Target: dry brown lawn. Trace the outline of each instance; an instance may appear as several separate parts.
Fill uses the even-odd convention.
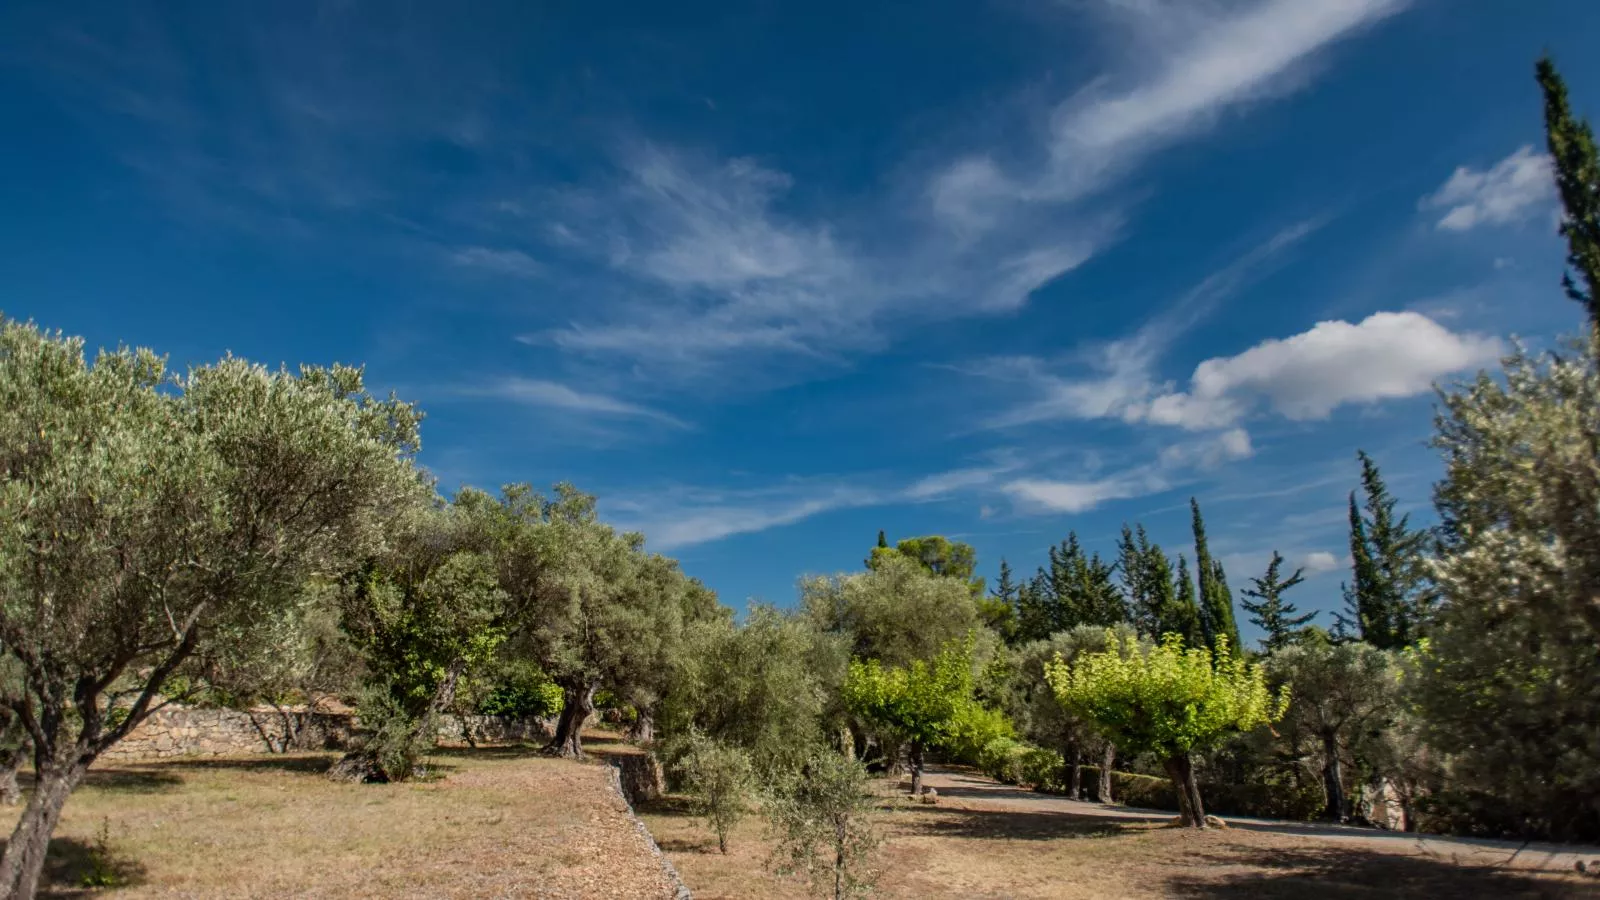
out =
[[[327,753],[114,765],[92,770],[85,785],[70,799],[51,851],[49,897],[103,896],[117,900],[158,897],[483,898],[662,898],[670,895],[660,865],[610,789],[605,766],[541,758],[530,749],[440,750],[433,759],[437,780],[399,785],[340,785],[321,775],[337,754]],[[125,887],[89,892],[78,887],[102,824],[129,880]],[[8,834],[16,813],[7,810],[2,824]]]
[[[886,798],[881,819],[885,839],[876,864],[881,873],[877,895],[888,898],[1224,898],[1372,898],[1376,897],[1475,898],[1600,898],[1600,880],[1574,873],[1503,872],[1467,867],[1445,859],[1405,852],[1387,852],[1317,839],[1236,829],[1195,833],[1156,824],[1047,812],[1021,812],[974,800],[942,798],[935,807]],[[725,857],[718,853],[714,836],[690,814],[682,798],[665,798],[639,811],[698,900],[806,897],[803,884],[774,876],[764,868],[769,850],[758,818],[743,821]]]

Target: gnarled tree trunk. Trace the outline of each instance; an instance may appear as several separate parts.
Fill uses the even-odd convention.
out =
[[[910,746],[911,792],[912,796],[920,796],[922,787],[923,775],[924,750],[920,741],[913,741]]]
[[[0,756],[0,805],[15,806],[20,802],[21,793],[17,778],[19,769],[31,751],[31,739],[24,733],[16,745]]]
[[[60,818],[64,803],[83,776],[92,758],[72,753],[71,762],[64,764],[56,760],[40,760],[41,766],[37,774],[34,788],[0,859],[0,897],[29,900],[36,895],[50,838]]]
[[[1104,746],[1099,775],[1099,801],[1103,804],[1110,804],[1114,802],[1113,793],[1113,780],[1112,776],[1116,753],[1116,746],[1108,741]]]
[[[653,712],[647,708],[640,708],[627,733],[627,740],[636,744],[647,744],[654,741],[654,727]]]
[[[1192,761],[1186,752],[1168,758],[1163,762],[1177,794],[1180,810],[1180,822],[1183,826],[1202,829],[1206,827],[1204,808],[1193,770]]]
[[[582,728],[594,710],[594,697],[599,684],[591,682],[574,686],[563,686],[564,702],[554,737],[544,750],[547,754],[580,759],[584,758],[581,737]]]
[[[1326,795],[1325,817],[1337,822],[1344,821],[1346,802],[1342,782],[1343,774],[1336,734],[1330,731],[1323,734],[1324,759],[1323,776]]]
[[[1072,745],[1067,763],[1070,770],[1070,776],[1068,786],[1068,796],[1074,800],[1082,800],[1082,749],[1077,745]]]

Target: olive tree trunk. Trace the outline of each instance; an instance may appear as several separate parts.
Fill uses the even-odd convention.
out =
[[[648,708],[639,708],[634,722],[630,725],[627,735],[627,740],[636,744],[647,744],[654,741],[654,722],[653,711]]]
[[[73,754],[72,759],[64,764],[56,760],[41,760],[34,787],[0,858],[0,896],[9,900],[31,900],[37,893],[51,836],[59,821],[66,800],[82,778],[92,759]]]
[[[24,734],[17,743],[0,758],[0,805],[16,806],[21,800],[21,792],[18,783],[18,772],[31,750],[31,741]]]
[[[910,746],[911,792],[912,796],[920,796],[922,788],[924,761],[924,749],[920,741],[913,741]]]
[[[1099,775],[1099,801],[1103,804],[1110,804],[1114,802],[1113,793],[1113,780],[1112,773],[1115,762],[1116,750],[1115,745],[1107,742],[1104,746]]]
[[[1329,731],[1323,734],[1324,761],[1323,776],[1326,798],[1325,816],[1335,822],[1344,821],[1346,802],[1342,783],[1343,779],[1342,767],[1336,733]]]
[[[587,682],[571,686],[563,685],[564,703],[553,739],[546,747],[544,752],[551,755],[580,759],[584,758],[581,737],[582,728],[594,710],[594,698],[599,683]]]
[[[1202,829],[1206,827],[1204,808],[1197,782],[1194,775],[1192,761],[1187,752],[1167,758],[1164,764],[1178,797],[1180,820],[1180,824],[1186,827]]]

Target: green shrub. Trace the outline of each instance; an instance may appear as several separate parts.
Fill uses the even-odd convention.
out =
[[[1028,747],[1021,758],[1021,783],[1031,786],[1034,790],[1044,792],[1058,792],[1065,789],[1061,781],[1064,764],[1063,756],[1057,751],[1034,747]]]
[[[371,759],[382,779],[391,782],[408,780],[418,773],[420,760],[432,749],[437,730],[411,714],[388,690],[372,688],[364,691],[358,704],[358,719],[367,732],[361,740],[361,752]],[[431,709],[425,716],[432,719]]]
[[[559,715],[564,703],[563,690],[540,673],[535,676],[523,677],[497,684],[489,689],[478,706],[477,712],[482,715],[522,718],[536,717],[545,718]]]
[[[684,784],[695,798],[695,809],[717,836],[720,853],[727,854],[727,835],[747,812],[753,781],[752,765],[748,754],[741,748],[713,740],[694,732],[688,739],[681,763]]]
[[[990,740],[977,755],[977,765],[984,773],[997,780],[1009,784],[1017,784],[1023,779],[1023,760],[1030,747],[1007,735]]]

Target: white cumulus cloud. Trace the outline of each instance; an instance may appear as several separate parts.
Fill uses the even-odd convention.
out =
[[[1342,405],[1413,396],[1429,391],[1438,377],[1490,363],[1501,353],[1501,343],[1493,337],[1453,332],[1418,312],[1381,312],[1358,322],[1322,321],[1305,332],[1287,338],[1266,340],[1235,356],[1205,360],[1194,370],[1188,390],[1154,397],[1139,417],[1149,422],[1193,429],[1217,428],[1237,421],[1264,399],[1275,412],[1294,420],[1321,419]]]
[[[1464,166],[1457,168],[1443,186],[1419,202],[1419,208],[1425,211],[1445,209],[1435,225],[1442,230],[1463,231],[1482,225],[1505,225],[1525,220],[1548,205],[1555,195],[1550,157],[1525,145],[1487,170],[1478,171]]]

